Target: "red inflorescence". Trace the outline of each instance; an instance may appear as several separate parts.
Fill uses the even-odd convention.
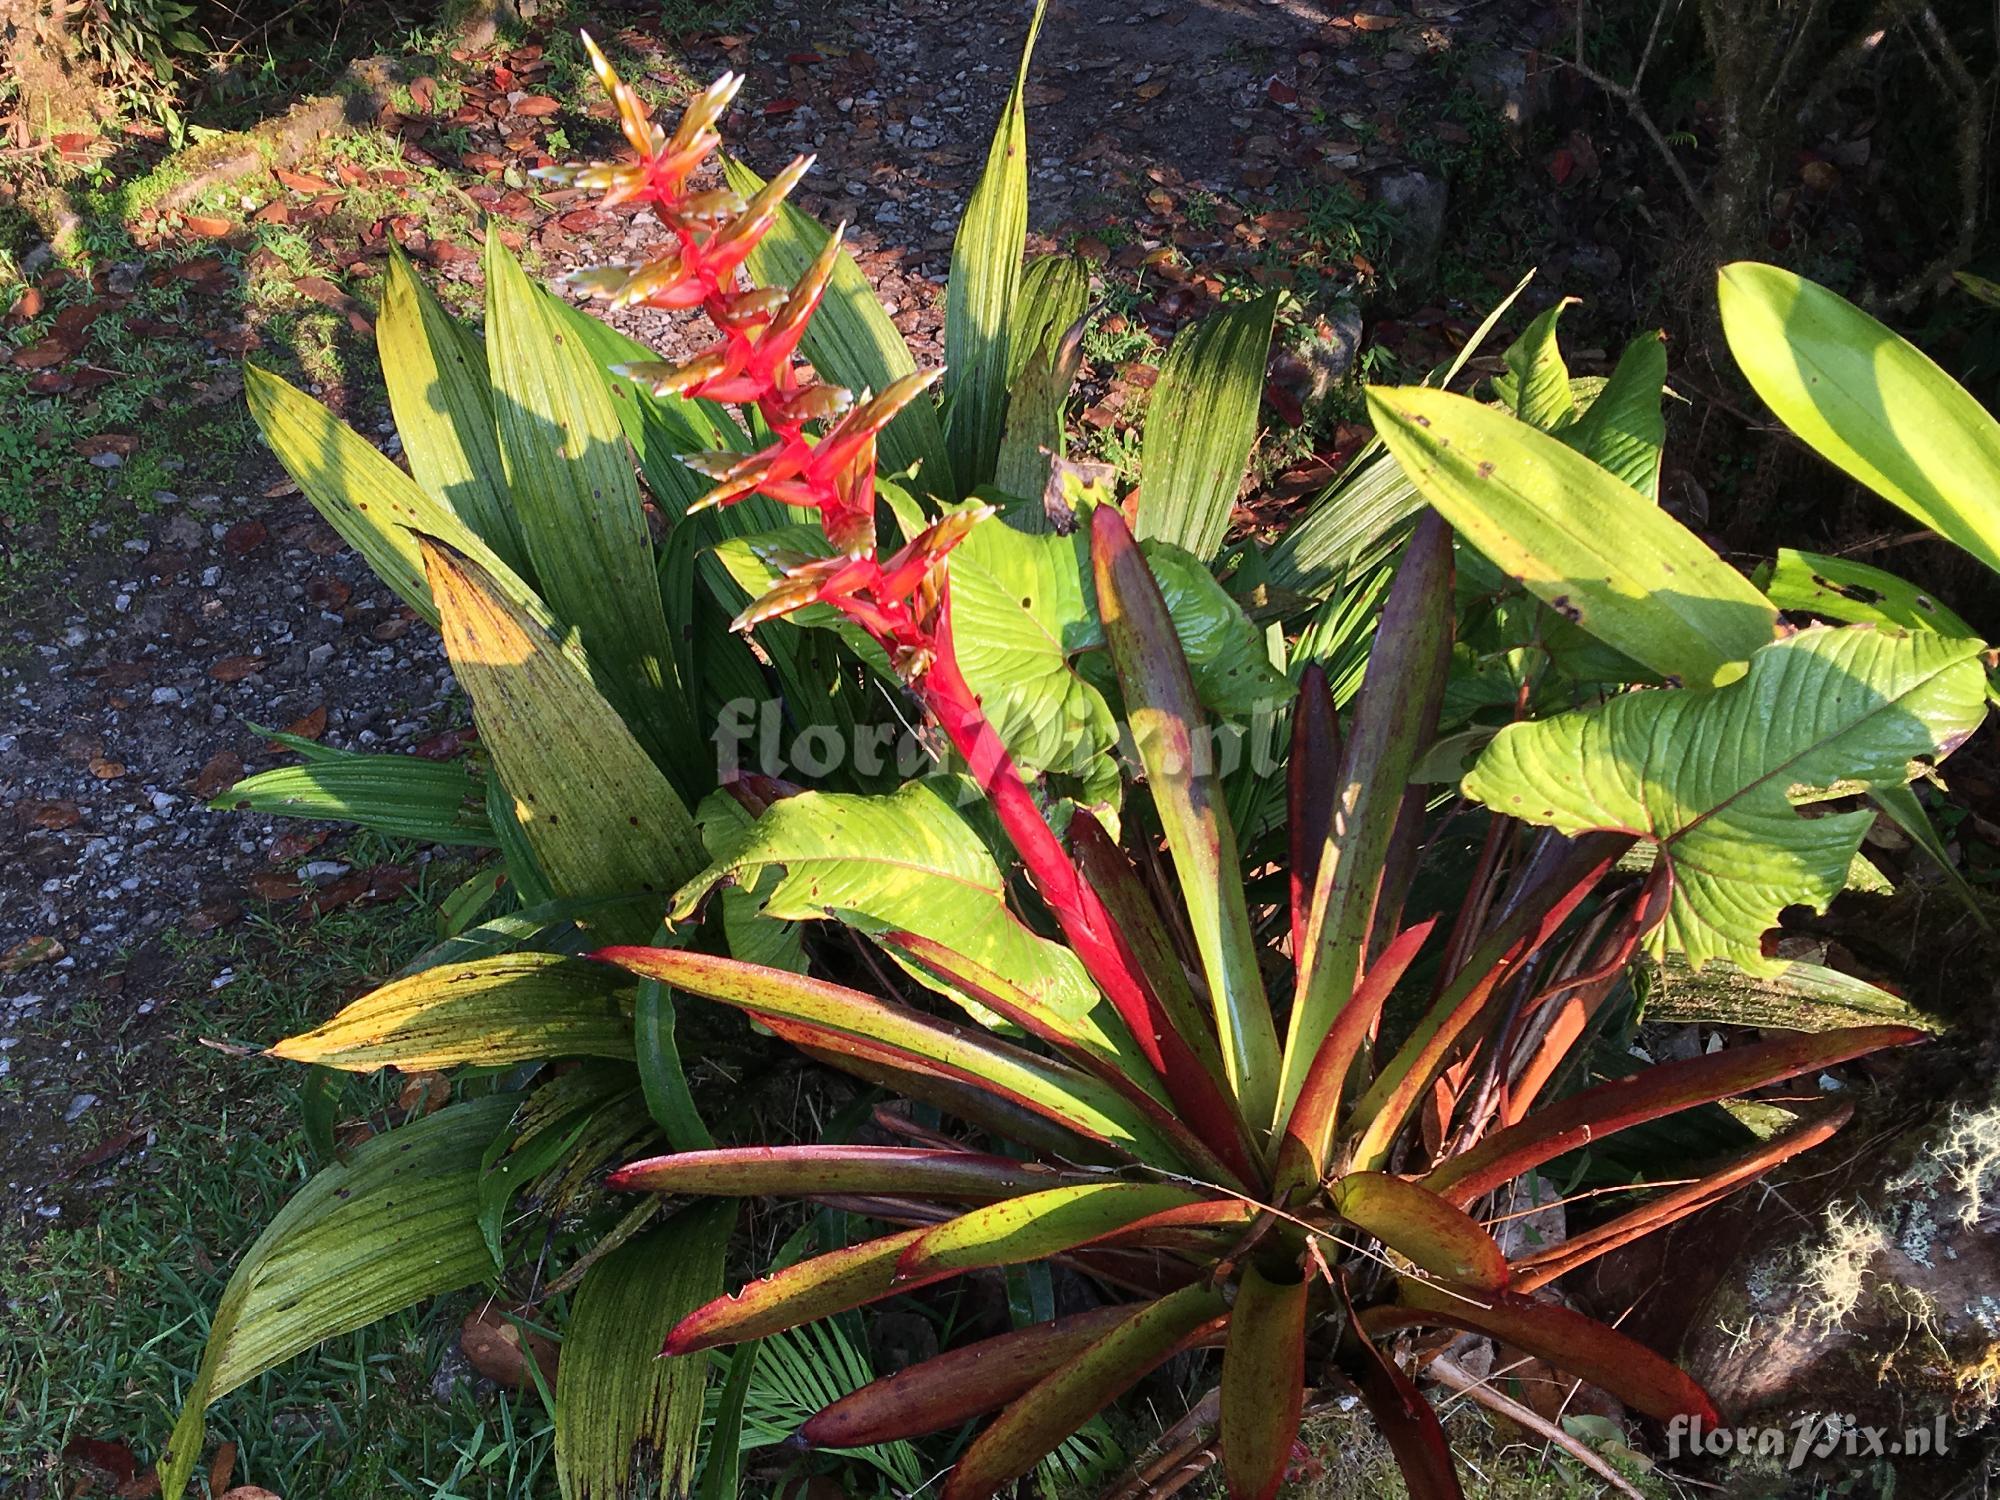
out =
[[[650,120],[646,107],[586,35],[592,66],[614,101],[635,161],[542,170],[544,178],[604,193],[604,204],[649,202],[675,237],[674,246],[645,264],[592,267],[570,277],[572,286],[609,298],[615,307],[702,308],[722,338],[683,365],[649,362],[619,366],[616,371],[666,395],[755,406],[775,441],[755,453],[724,451],[688,455],[685,462],[715,482],[693,509],[731,503],[754,493],[816,510],[835,555],[798,561],[735,621],[740,629],[817,602],[836,608],[874,635],[906,678],[921,678],[936,660],[943,577],[936,565],[986,510],[976,506],[945,516],[883,562],[874,535],[876,437],[941,371],[916,372],[858,400],[841,388],[806,378],[795,357],[838,263],[843,230],[835,230],[794,288],[764,288],[749,284],[742,268],[813,159],[799,156],[748,201],[729,189],[689,191],[689,177],[721,144],[717,123],[743,84],[742,75],[725,74],[690,102],[671,138]]]

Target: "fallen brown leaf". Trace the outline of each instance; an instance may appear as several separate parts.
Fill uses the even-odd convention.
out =
[[[209,801],[220,795],[242,778],[244,767],[242,760],[234,751],[224,750],[217,753],[206,762],[193,781],[193,792],[204,801]]]
[[[328,721],[328,708],[322,704],[286,726],[283,732],[300,738],[317,741],[324,735]]]
[[[550,1340],[530,1330],[524,1333],[498,1307],[488,1306],[471,1312],[462,1324],[460,1345],[477,1372],[505,1387],[519,1389],[530,1380],[527,1361],[532,1355],[551,1389],[556,1384],[559,1350]]]
[[[225,683],[238,682],[264,669],[267,663],[264,658],[253,655],[240,655],[220,659],[209,668],[209,675],[216,680]]]

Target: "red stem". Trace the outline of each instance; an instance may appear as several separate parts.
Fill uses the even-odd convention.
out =
[[[1083,881],[1063,845],[1048,826],[1030,791],[955,661],[948,585],[938,604],[934,663],[918,684],[925,703],[989,799],[1036,886],[1078,956],[1123,1019],[1199,1138],[1247,1184],[1261,1179],[1240,1113],[1170,1020],[1123,935],[1095,891]]]

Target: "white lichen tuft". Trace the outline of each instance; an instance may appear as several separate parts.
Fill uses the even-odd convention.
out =
[[[1827,1209],[1825,1235],[1820,1244],[1806,1253],[1800,1281],[1808,1290],[1801,1309],[1810,1324],[1826,1332],[1839,1328],[1860,1307],[1874,1260],[1896,1242],[1886,1223],[1858,1205],[1837,1204]]]
[[[1935,1156],[1950,1186],[1962,1201],[1958,1206],[1958,1218],[1962,1228],[1977,1229],[1992,1211],[1991,1200],[2000,1193],[2000,1103],[1976,1110],[1960,1106],[1954,1109]]]

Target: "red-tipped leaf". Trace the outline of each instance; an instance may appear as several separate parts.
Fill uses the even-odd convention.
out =
[[[1515,1262],[1513,1289],[1528,1293],[1595,1259],[1703,1209],[1797,1155],[1827,1140],[1851,1118],[1853,1105],[1842,1104],[1692,1183],[1683,1185],[1577,1235]]]
[[[1220,1389],[1220,1438],[1231,1500],[1272,1500],[1283,1480],[1297,1433],[1303,1402],[1308,1284],[1303,1280],[1271,1281],[1252,1266],[1247,1266],[1240,1278],[1228,1325]]]
[[[943,1500],[986,1500],[1034,1468],[1037,1463],[1093,1415],[1182,1348],[1205,1337],[1222,1318],[1225,1303],[1219,1293],[1198,1282],[1144,1306],[1078,1356],[1009,1404],[967,1449],[946,1480]]]
[[[1389,1444],[1412,1500],[1464,1500],[1445,1433],[1435,1411],[1412,1380],[1376,1346],[1354,1311],[1343,1277],[1339,1288],[1350,1321],[1341,1345],[1344,1365],[1353,1377],[1372,1416]]]
[[[1479,1293],[1406,1278],[1399,1283],[1399,1303],[1371,1308],[1362,1314],[1362,1325],[1371,1333],[1402,1326],[1440,1324],[1494,1337],[1602,1388],[1629,1406],[1664,1422],[1678,1415],[1695,1416],[1714,1426],[1720,1419],[1710,1398],[1685,1372],[1640,1343],[1581,1313],[1511,1292]]]
[[[1177,1161],[1192,1170],[1169,1137],[1101,1081],[974,1030],[842,987],[787,971],[679,949],[620,947],[601,950],[592,956],[676,988],[746,1010],[769,1024],[774,1018],[790,1021],[816,1049],[836,1054],[849,1047],[879,1059],[885,1051],[987,1087],[1074,1130],[1146,1160]]]
[[[1438,923],[1435,917],[1399,932],[1368,969],[1354,995],[1327,1033],[1292,1111],[1281,1146],[1276,1178],[1280,1194],[1320,1179],[1326,1171],[1333,1138],[1340,1122],[1340,1106],[1356,1061],[1373,1030],[1389,996]]]
[[[964,1151],[849,1145],[802,1145],[786,1147],[755,1146],[674,1153],[634,1162],[609,1174],[605,1185],[618,1190],[717,1196],[823,1196],[829,1194],[894,1194],[982,1202],[1028,1194],[1072,1182],[1089,1181],[1087,1176],[1009,1158]]]
[[[686,1316],[669,1334],[663,1353],[676,1356],[768,1335],[855,1308],[950,1275],[949,1271],[921,1280],[896,1275],[899,1256],[928,1230],[916,1228],[810,1258],[745,1286],[738,1293],[713,1300]]]
[[[852,1448],[927,1435],[1004,1406],[1082,1353],[1136,1311],[1131,1305],[1113,1305],[1014,1330],[945,1353],[866,1385],[824,1408],[804,1424],[798,1435],[815,1447]]]
[[[1461,1206],[1556,1157],[1617,1132],[1672,1113],[1730,1097],[1808,1072],[1814,1072],[1880,1049],[1922,1040],[1926,1033],[1906,1026],[1873,1026],[1777,1038],[1687,1060],[1667,1063],[1584,1091],[1534,1113],[1518,1125],[1500,1131],[1434,1170],[1424,1181],[1434,1191]]]

